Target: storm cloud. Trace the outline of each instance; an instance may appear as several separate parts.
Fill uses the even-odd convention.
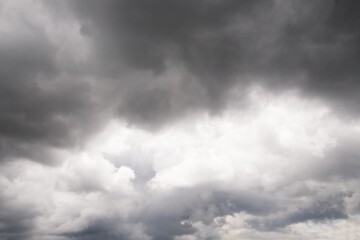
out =
[[[274,0],[63,0],[0,0],[0,240],[64,240],[119,239],[134,240],[255,239],[335,239],[359,239],[359,204],[360,136],[359,120],[360,104],[360,4],[349,0],[282,1]]]
[[[138,70],[149,71],[157,77],[172,68],[181,68],[187,73],[182,78],[181,85],[170,86],[167,90],[154,83],[137,95],[135,100],[131,97],[125,99],[125,113],[156,122],[172,115],[171,108],[189,108],[188,104],[195,105],[200,104],[213,111],[220,110],[226,102],[227,93],[237,84],[242,88],[255,84],[262,84],[274,90],[288,88],[296,88],[302,90],[304,94],[325,99],[336,106],[349,109],[349,115],[357,110],[358,70],[357,63],[359,59],[359,31],[357,25],[359,21],[358,6],[351,1],[317,1],[304,3],[297,1],[284,2],[276,1],[175,1],[156,0],[152,1],[106,1],[100,3],[96,1],[72,1],[73,8],[80,20],[82,34],[92,41],[102,69],[105,74],[121,72],[130,67]],[[186,88],[190,84],[199,87],[193,94],[198,95],[184,106],[177,106],[182,103],[172,95],[172,88],[178,88],[185,97],[190,90]],[[156,94],[157,98],[147,96]]]

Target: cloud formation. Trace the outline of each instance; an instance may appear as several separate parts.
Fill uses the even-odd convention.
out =
[[[4,0],[0,2],[0,203],[0,240],[64,240],[119,239],[134,240],[257,239],[343,239],[359,239],[359,156],[360,130],[359,120],[360,4],[349,0],[338,1],[216,0],[74,0],[70,1]]]
[[[124,102],[126,114],[156,122],[171,115],[169,108],[175,107],[188,108],[190,104],[200,104],[213,111],[221,109],[229,91],[235,84],[245,88],[249,85],[262,84],[273,89],[298,88],[307,95],[324,99],[339,107],[345,107],[351,111],[357,111],[357,78],[359,74],[357,66],[359,59],[359,32],[356,24],[358,20],[358,7],[350,1],[318,1],[307,3],[296,1],[285,3],[277,1],[211,1],[207,0],[195,1],[175,1],[156,0],[144,2],[145,1],[107,1],[100,3],[93,1],[72,1],[75,14],[80,18],[81,31],[94,45],[102,69],[106,69],[105,74],[121,72],[130,67],[137,70],[151,71],[156,77],[173,68],[181,68],[187,73],[182,78],[182,84],[163,89],[161,85],[151,84],[150,89],[140,93],[133,98],[126,98]],[[198,95],[184,106],[177,106],[182,99],[171,97],[173,87],[178,89],[187,97],[189,84],[199,88],[192,93]],[[167,102],[175,102],[173,107]],[[149,99],[149,95],[158,97]],[[148,115],[148,110],[154,114]]]

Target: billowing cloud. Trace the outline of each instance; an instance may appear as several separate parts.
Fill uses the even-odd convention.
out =
[[[357,150],[360,143],[359,106],[360,17],[359,4],[348,0],[340,1],[214,0],[124,0],[84,1],[0,0],[0,240],[81,240],[104,239],[148,240],[245,239],[359,239],[360,194],[359,189],[360,155]]]
[[[181,83],[157,84],[151,77],[143,87],[136,87],[136,95],[124,98],[120,112],[143,124],[150,121],[155,124],[164,119],[173,116],[172,108],[181,109],[180,113],[192,105],[200,105],[216,112],[225,104],[228,93],[233,86],[239,84],[243,88],[255,84],[262,84],[274,90],[294,87],[302,90],[306,95],[326,99],[337,107],[346,107],[348,115],[357,110],[358,69],[356,64],[359,60],[358,48],[359,32],[356,24],[359,14],[356,6],[350,1],[318,1],[306,3],[294,1],[284,3],[279,1],[213,1],[209,0],[193,1],[168,1],[162,0],[140,1],[107,1],[99,3],[95,1],[71,1],[71,6],[79,20],[82,34],[91,41],[97,54],[97,64],[99,71],[106,75],[111,73],[120,81],[120,85],[128,87],[125,79],[118,74],[130,68],[139,71],[150,71],[157,79],[172,69],[182,69]],[[173,92],[181,91],[180,99]],[[188,94],[197,96],[189,99]],[[175,77],[167,75],[167,79]]]

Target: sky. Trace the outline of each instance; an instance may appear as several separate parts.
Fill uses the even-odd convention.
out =
[[[269,240],[360,240],[360,3],[350,0],[111,0],[0,0],[0,240]]]

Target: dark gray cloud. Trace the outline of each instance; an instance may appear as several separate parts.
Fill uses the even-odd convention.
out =
[[[45,3],[53,21],[60,21],[62,15],[67,18],[65,22],[79,24],[78,35],[88,42],[90,54],[86,60],[80,63],[72,53],[60,54],[64,47],[52,40],[52,36],[29,16],[25,16],[13,33],[5,33],[0,47],[1,75],[1,139],[2,158],[14,157],[28,157],[45,163],[53,154],[46,148],[66,148],[81,143],[83,138],[102,121],[100,116],[105,109],[113,109],[117,115],[130,123],[151,129],[156,128],[193,110],[206,109],[216,113],[225,107],[228,93],[235,85],[245,89],[252,84],[262,84],[274,90],[294,87],[302,90],[305,95],[327,100],[343,112],[352,113],[358,110],[358,93],[359,32],[357,25],[359,18],[357,3],[350,1],[315,1],[307,3],[296,1],[282,3],[278,1],[215,1],[209,0],[193,1],[163,0],[141,1],[78,1]],[[39,155],[33,149],[39,149]]]
[[[267,215],[279,209],[278,203],[281,199],[268,194],[252,191],[239,191],[222,187],[219,187],[215,189],[211,186],[197,186],[199,187],[175,189],[166,193],[161,193],[151,196],[151,192],[144,192],[148,197],[144,198],[132,216],[124,220],[116,217],[103,217],[90,223],[87,227],[80,231],[61,234],[64,236],[75,239],[96,239],[100,238],[109,239],[136,239],[133,234],[137,226],[142,226],[144,232],[152,238],[158,240],[173,239],[177,236],[192,234],[198,230],[192,224],[199,221],[205,224],[211,224],[216,217],[230,215],[240,212],[245,212],[257,216]]]
[[[126,79],[119,74],[129,68],[144,71],[152,71],[153,77],[145,76],[147,83],[140,86],[131,95],[127,95],[122,101],[119,114],[128,118],[132,122],[151,127],[182,114],[191,106],[200,106],[216,111],[223,107],[225,94],[235,82],[235,73],[248,73],[248,69],[261,49],[256,50],[258,43],[252,39],[258,35],[257,30],[250,30],[250,34],[246,33],[252,23],[250,19],[255,19],[274,4],[269,1],[167,1],[156,0],[154,1],[105,1],[100,4],[95,1],[75,1],[71,2],[82,25],[81,32],[93,42],[98,59],[97,66],[100,72],[107,76],[114,74],[113,78],[117,78],[121,87],[128,86]],[[155,79],[161,77],[167,70],[180,67],[184,69],[181,78],[181,84],[174,84],[167,87],[157,85]],[[178,99],[173,91],[179,91],[181,95]],[[244,20],[243,26],[237,26]]]
[[[11,239],[15,240],[26,239],[31,236],[31,232],[34,228],[34,223],[35,219],[41,212],[31,204],[23,203],[17,199],[17,196],[12,194],[5,194],[6,189],[5,186],[1,186],[4,192],[0,196],[0,240],[3,236],[6,239]]]
[[[84,229],[78,232],[74,232],[62,234],[62,236],[66,237],[67,239],[90,240],[102,239],[109,240],[113,239],[118,240],[135,239],[131,235],[131,228],[127,229],[126,227],[126,223],[119,220],[113,220],[115,219],[110,220],[106,219],[101,219],[91,223]]]
[[[26,158],[45,163],[53,163],[58,161],[55,153],[67,148],[72,148],[79,144],[87,133],[92,131],[101,117],[95,115],[95,111],[101,111],[94,102],[93,92],[88,82],[80,80],[75,76],[69,76],[59,64],[59,48],[53,41],[42,25],[30,18],[24,14],[17,24],[14,30],[2,32],[2,40],[0,46],[0,150],[0,159],[19,158]]]
[[[296,207],[292,208],[286,208],[284,213],[279,213],[274,216],[249,220],[248,223],[253,227],[259,230],[263,230],[267,231],[285,227],[292,224],[301,223],[309,221],[318,222],[322,222],[337,219],[343,219],[348,217],[346,211],[345,203],[345,199],[347,196],[351,196],[351,194],[340,193],[336,193],[332,195],[331,194],[324,196],[312,196],[309,202],[301,203],[298,202]]]
[[[115,67],[119,67],[119,62],[125,61],[136,68],[142,68],[160,71],[166,67],[166,62],[171,54],[175,54],[203,65],[205,69],[219,74],[230,66],[232,49],[226,51],[227,43],[231,43],[231,34],[227,42],[226,34],[222,32],[240,12],[248,16],[255,12],[255,7],[264,1],[189,1],[165,1],[161,0],[145,1],[105,1],[100,4],[95,1],[77,1],[73,3],[83,23],[82,32],[86,35],[93,37],[97,45],[105,54],[101,56],[115,61]],[[212,63],[218,59],[210,59],[206,54],[216,57],[223,53],[225,58],[229,58],[230,62],[223,62],[224,58],[219,59],[218,64]],[[208,34],[213,38],[213,42],[206,43],[206,39],[199,38],[204,34]],[[213,36],[218,30],[219,36]],[[238,45],[234,42],[233,48]],[[188,65],[193,67],[194,62]],[[199,58],[197,62],[195,58]]]
[[[293,1],[284,3],[277,1],[213,1],[209,0],[195,1],[167,1],[163,0],[143,1],[101,1],[71,1],[82,26],[81,32],[93,42],[97,53],[99,67],[103,72],[117,74],[127,68],[152,71],[155,77],[162,75],[169,68],[182,66],[191,74],[184,81],[194,80],[205,94],[180,108],[186,108],[193,104],[204,101],[203,105],[215,111],[222,108],[228,91],[233,86],[240,83],[244,87],[253,84],[263,84],[275,90],[294,87],[302,89],[306,95],[328,100],[336,106],[357,111],[358,99],[357,91],[359,87],[357,83],[359,55],[358,5],[350,1],[317,1],[307,2]],[[149,121],[155,124],[172,115],[170,110],[178,99],[173,98],[169,89],[164,90],[153,85],[152,90],[139,92],[139,95],[125,99],[120,114],[127,114],[142,125]],[[178,88],[186,96],[186,88]]]

